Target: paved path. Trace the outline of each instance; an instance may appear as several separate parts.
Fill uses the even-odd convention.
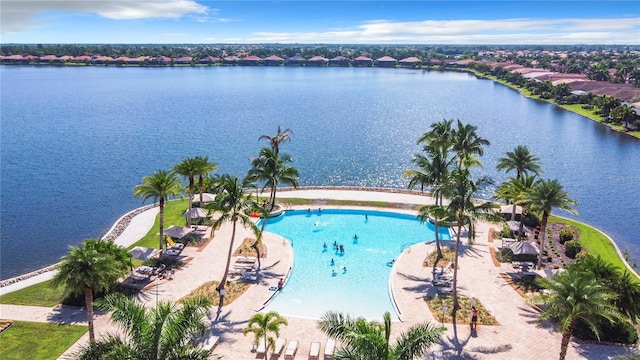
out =
[[[537,314],[498,274],[512,270],[506,266],[496,267],[491,260],[489,248],[501,244],[487,241],[488,224],[479,228],[476,244],[471,247],[464,246],[460,257],[459,276],[459,288],[462,295],[476,297],[499,322],[500,326],[479,326],[477,332],[471,333],[467,324],[452,325],[446,323],[447,331],[440,343],[431,350],[445,350],[451,359],[557,359],[560,346],[560,335],[550,323],[537,323]],[[293,260],[293,253],[289,244],[276,234],[266,234],[264,240],[268,250],[268,256],[263,263],[263,277],[234,303],[223,307],[221,314],[211,311],[209,323],[212,333],[221,339],[213,352],[227,359],[256,359],[251,336],[243,337],[242,332],[248,318],[259,311],[272,294],[268,287],[276,285],[279,278],[289,270]],[[434,291],[430,284],[431,269],[423,266],[425,258],[434,245],[418,244],[407,249],[397,258],[390,280],[393,295],[399,309],[401,321],[393,323],[393,337],[416,323],[426,321],[438,323],[437,317],[430,313],[424,300],[425,295]],[[195,248],[186,248],[182,255],[193,258],[175,274],[175,280],[164,280],[139,295],[139,299],[152,306],[157,299],[178,300],[206,281],[220,280],[224,269],[232,226],[225,224],[216,232],[213,240],[199,253]],[[432,202],[430,198],[415,195],[360,191],[301,190],[278,193],[282,197],[302,197],[320,199],[370,200],[412,204]],[[0,305],[0,317],[19,320],[60,322],[65,323],[84,323],[84,313],[76,309],[31,307]],[[289,325],[282,329],[281,337],[301,342],[296,359],[307,359],[311,341],[321,341],[324,349],[327,337],[317,329],[317,320],[288,317]],[[610,356],[623,353],[628,350],[622,347],[579,344],[572,342],[566,359],[606,359]],[[139,220],[130,224],[131,230],[123,232],[118,242],[124,245],[147,233],[155,215],[145,212]],[[107,315],[97,315],[96,328],[102,334],[115,330]],[[245,230],[238,228],[235,246],[251,235]],[[67,355],[88,339],[86,335],[64,355]]]

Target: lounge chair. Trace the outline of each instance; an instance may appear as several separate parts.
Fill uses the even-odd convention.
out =
[[[331,339],[331,338],[327,340],[324,353],[324,357],[325,359],[329,359],[333,357],[335,349],[335,345],[336,345],[335,339]]]
[[[293,340],[289,342],[287,347],[285,351],[285,360],[291,359],[295,359],[294,358],[298,348],[298,341],[294,340]]]
[[[314,360],[315,360],[319,359],[320,349],[321,346],[320,342],[311,342],[309,355],[309,359]]]
[[[278,338],[275,343],[275,346],[273,351],[273,355],[277,355],[279,356],[282,352],[287,342],[288,341],[284,338]]]
[[[258,342],[258,345],[256,349],[256,354],[260,355],[264,355],[266,351],[266,345],[263,337],[261,337]]]
[[[203,344],[202,348],[205,350],[212,350],[217,344],[219,340],[219,338],[218,336],[215,336],[208,338]]]

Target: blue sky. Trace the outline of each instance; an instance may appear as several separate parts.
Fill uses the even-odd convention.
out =
[[[626,1],[399,1],[214,1],[192,0],[2,0],[0,4],[2,43],[275,43],[392,44],[617,44],[640,45],[640,1]]]

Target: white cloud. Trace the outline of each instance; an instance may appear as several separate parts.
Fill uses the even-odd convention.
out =
[[[291,43],[443,43],[470,44],[474,43],[497,44],[574,44],[578,43],[591,44],[640,44],[640,18],[606,19],[523,19],[487,20],[467,20],[404,22],[395,22],[380,20],[366,22],[353,29],[321,32],[256,32],[253,37],[244,40],[248,43],[263,43],[268,42]]]
[[[193,0],[117,0],[113,1],[57,0],[2,0],[1,29],[3,34],[35,29],[45,26],[37,20],[39,16],[51,11],[66,11],[84,13],[94,13],[105,18],[117,20],[127,20],[151,18],[178,18],[191,14],[205,15],[214,10],[200,4]]]

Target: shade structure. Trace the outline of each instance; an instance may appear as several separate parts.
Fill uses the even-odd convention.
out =
[[[513,205],[502,205],[500,208],[500,213],[505,214],[512,214],[513,212]],[[515,210],[516,215],[522,214],[523,211],[522,206],[516,205],[516,212]]]
[[[530,242],[526,241],[521,241],[513,243],[509,246],[512,251],[513,251],[514,255],[535,254],[539,253],[537,246]]]
[[[216,196],[215,194],[207,193],[202,193],[202,197],[203,197],[202,201],[206,203],[207,202],[211,202],[215,201]],[[192,199],[193,202],[200,202],[200,194],[195,194]]]
[[[129,252],[133,258],[141,260],[148,260],[148,259],[153,257],[157,254],[158,250],[156,249],[149,248],[136,246],[132,249]]]
[[[193,219],[204,218],[208,216],[208,211],[202,208],[191,208],[183,213],[182,216],[185,217],[189,217]]]
[[[184,237],[189,234],[194,230],[191,228],[176,226],[170,226],[164,230],[164,235],[169,236],[173,238],[180,239],[184,238]]]

